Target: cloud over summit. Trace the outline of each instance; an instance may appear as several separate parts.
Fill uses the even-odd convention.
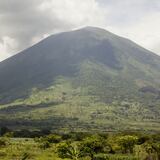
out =
[[[78,0],[26,0],[28,1],[16,0],[12,1],[8,0],[0,0],[0,61],[32,45],[47,36],[54,33],[79,28],[84,26],[91,25],[105,28],[120,35],[125,36],[134,40],[138,43],[149,49],[151,49],[160,53],[159,47],[160,41],[160,33],[159,29],[160,27],[160,0],[155,0],[151,2],[150,0],[140,0],[142,1],[130,0],[119,1],[117,0],[84,0],[86,1]]]

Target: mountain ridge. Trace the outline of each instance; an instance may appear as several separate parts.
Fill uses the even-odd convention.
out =
[[[46,119],[53,119],[59,117],[61,120],[66,118],[66,127],[69,128],[75,127],[75,118],[80,128],[86,129],[85,125],[92,127],[99,126],[104,129],[109,128],[122,130],[123,124],[127,123],[125,129],[139,129],[145,126],[144,129],[156,130],[160,120],[160,100],[159,96],[160,84],[160,57],[157,55],[143,48],[131,41],[96,27],[87,27],[73,31],[60,33],[50,36],[33,46],[10,58],[0,63],[0,115],[3,121],[3,125],[8,124],[15,127],[24,125],[16,125],[20,118],[23,122],[30,117],[33,127],[41,127],[33,122],[42,119],[39,123],[48,120],[49,126],[54,122]],[[55,124],[57,127],[61,127],[61,125]],[[13,118],[8,116],[14,114]],[[12,125],[11,121],[16,121]],[[29,110],[25,109],[28,105]]]

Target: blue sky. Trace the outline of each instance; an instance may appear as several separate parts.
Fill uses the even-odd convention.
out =
[[[71,30],[82,27],[87,26],[95,26],[104,28],[121,36],[131,39],[142,46],[160,55],[160,1],[158,0],[117,0],[26,0],[28,1],[16,0],[13,1],[9,0],[0,0],[0,61],[15,54],[28,47],[36,43],[42,39],[52,34],[59,32]]]

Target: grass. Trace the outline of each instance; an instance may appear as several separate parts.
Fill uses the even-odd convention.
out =
[[[25,156],[23,155],[28,155],[28,158],[26,159],[43,160],[53,160],[53,157],[55,160],[59,160],[59,159],[54,151],[54,147],[49,149],[45,150],[40,149],[37,143],[35,143],[33,139],[27,139],[18,138],[14,139],[11,139],[11,140],[7,146],[3,148],[0,148],[0,159],[7,160],[15,159],[20,160]]]

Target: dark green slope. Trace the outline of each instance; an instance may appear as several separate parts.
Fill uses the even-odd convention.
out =
[[[130,40],[120,37],[102,29],[93,27],[88,27],[74,31],[57,34],[49,37],[28,49],[0,63],[0,114],[1,120],[0,125],[6,125],[14,127],[31,126],[35,128],[45,124],[53,128],[67,128],[71,129],[72,127],[84,130],[89,127],[100,130],[108,129],[112,130],[123,129],[136,129],[157,130],[160,122],[160,57],[157,55],[139,46]]]

